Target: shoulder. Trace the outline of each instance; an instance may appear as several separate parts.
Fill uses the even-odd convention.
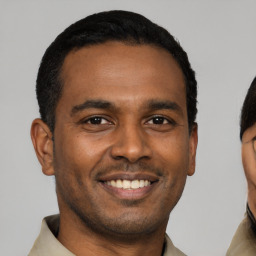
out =
[[[53,215],[47,217],[43,219],[40,233],[35,242],[28,256],[75,256],[74,254],[69,251],[58,241],[56,237],[58,232],[59,226],[59,215]]]
[[[163,256],[187,256],[177,248],[174,245],[171,240],[166,233],[165,244],[165,250]]]
[[[251,256],[256,255],[256,235],[253,230],[251,222],[248,216],[245,217],[245,218],[240,224],[232,240],[229,248],[227,252],[226,256],[241,256],[239,255],[247,256]]]

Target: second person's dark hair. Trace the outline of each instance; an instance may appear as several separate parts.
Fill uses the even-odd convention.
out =
[[[252,126],[256,123],[256,77],[255,77],[252,82],[247,92],[247,94],[244,101],[241,113],[240,124],[240,138],[241,140],[243,135],[245,131],[245,130]]]

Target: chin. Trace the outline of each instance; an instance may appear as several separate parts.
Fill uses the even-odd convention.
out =
[[[157,230],[163,226],[165,227],[169,219],[169,215],[163,218],[163,216],[153,216],[149,214],[141,214],[131,210],[130,212],[123,213],[118,216],[107,216],[106,213],[102,211],[92,215],[87,213],[79,213],[78,216],[82,222],[84,226],[92,232],[107,236],[114,237],[118,239],[122,239],[123,238],[128,239],[128,237],[132,238],[136,238],[137,236],[155,233]]]

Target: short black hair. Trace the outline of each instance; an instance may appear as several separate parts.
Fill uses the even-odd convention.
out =
[[[101,12],[88,16],[76,22],[63,31],[52,43],[47,49],[43,57],[39,68],[36,85],[36,89],[37,97],[41,119],[48,125],[52,132],[54,131],[55,119],[55,112],[58,101],[60,98],[63,84],[60,77],[61,69],[66,56],[70,51],[79,49],[86,46],[101,44],[110,41],[117,41],[125,44],[138,45],[153,45],[167,50],[177,62],[183,73],[186,86],[187,109],[188,115],[188,123],[190,132],[195,121],[197,112],[197,83],[195,77],[195,73],[192,69],[186,53],[180,45],[168,31],[139,14],[127,11],[113,10],[115,11]]]
[[[255,77],[252,82],[247,92],[242,108],[240,120],[240,139],[242,139],[242,137],[246,129],[250,128],[252,126],[256,123],[256,77]]]

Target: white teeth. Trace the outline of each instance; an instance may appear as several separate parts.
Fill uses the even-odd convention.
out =
[[[141,188],[145,186],[145,184],[144,180],[141,180],[139,181],[140,185]]]
[[[111,181],[111,186],[115,187],[116,185],[116,181],[112,180]]]
[[[136,189],[140,187],[140,184],[138,180],[133,180],[131,183],[131,187],[132,189]]]
[[[122,188],[123,186],[122,181],[121,180],[117,180],[116,183],[116,187],[118,188]]]
[[[131,180],[133,181],[127,180],[123,180],[117,179],[119,180],[113,180],[105,182],[108,185],[113,187],[120,188],[128,190],[136,189],[145,187],[150,185],[152,183],[148,180]]]
[[[123,188],[126,189],[130,189],[131,187],[131,181],[127,180],[123,180]]]

